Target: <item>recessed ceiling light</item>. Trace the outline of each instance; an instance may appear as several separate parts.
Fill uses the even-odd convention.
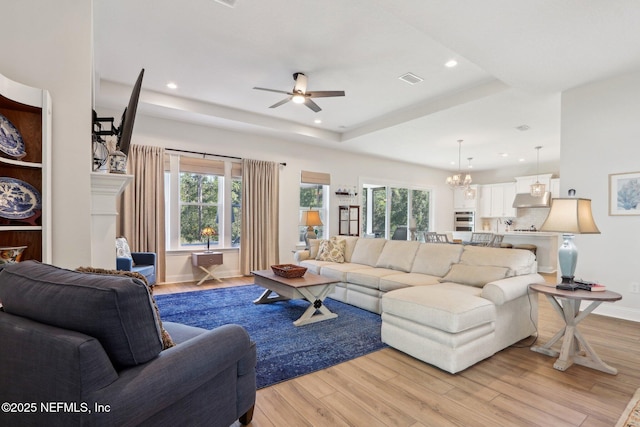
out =
[[[445,64],[446,67],[451,68],[457,66],[458,62],[455,60],[454,59],[447,61]]]
[[[168,82],[166,86],[170,89],[177,89],[177,84],[173,82]]]
[[[504,157],[508,157],[508,153],[503,153],[505,152],[499,154],[501,155],[499,156]]]
[[[322,122],[322,120],[320,119],[316,119],[315,118],[314,123],[319,124],[323,123]]]
[[[524,158],[520,158],[519,161],[519,162],[523,162],[526,160]]]

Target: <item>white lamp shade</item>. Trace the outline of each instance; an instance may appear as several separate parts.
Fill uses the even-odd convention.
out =
[[[590,199],[572,198],[553,198],[550,211],[545,221],[539,231],[558,232],[576,234],[601,234],[593,218]]]

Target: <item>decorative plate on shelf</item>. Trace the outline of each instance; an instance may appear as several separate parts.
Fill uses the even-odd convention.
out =
[[[41,209],[41,194],[30,184],[15,178],[5,177],[0,177],[0,217],[11,219],[23,219],[28,218],[34,214],[34,211]]]
[[[26,155],[25,145],[21,135],[14,125],[4,116],[0,113],[0,151],[8,155],[17,159],[20,159]]]

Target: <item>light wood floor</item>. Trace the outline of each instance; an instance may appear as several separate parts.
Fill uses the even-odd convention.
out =
[[[592,314],[579,325],[583,334],[604,361],[618,369],[619,373],[614,376],[576,365],[563,372],[553,369],[553,358],[529,350],[531,339],[509,348],[455,375],[447,373],[393,349],[387,348],[327,369],[259,390],[252,426],[414,426],[557,426],[609,427],[614,425],[636,389],[640,387],[640,324]],[[545,298],[540,298],[539,329],[539,343],[544,343],[556,333],[562,323]],[[252,283],[250,278],[225,279],[222,284],[208,282],[201,287],[192,284],[158,285],[155,290],[156,294],[199,290]]]

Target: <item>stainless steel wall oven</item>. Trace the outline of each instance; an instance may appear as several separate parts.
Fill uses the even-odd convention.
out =
[[[473,232],[475,229],[474,225],[475,223],[475,211],[456,211],[454,214],[454,231],[469,231]]]

